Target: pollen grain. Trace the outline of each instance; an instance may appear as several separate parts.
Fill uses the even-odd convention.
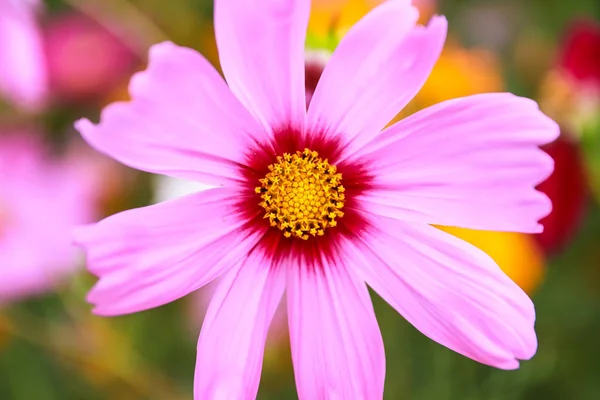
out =
[[[323,236],[326,228],[337,226],[337,219],[343,217],[342,209],[345,201],[344,188],[342,184],[342,174],[337,172],[336,166],[330,165],[327,159],[323,160],[316,151],[306,149],[293,154],[285,153],[277,158],[277,162],[269,165],[269,171],[264,178],[259,180],[261,185],[255,188],[255,192],[261,196],[260,206],[265,209],[264,219],[269,219],[270,226],[280,228],[286,238],[295,237],[306,240],[311,236]]]

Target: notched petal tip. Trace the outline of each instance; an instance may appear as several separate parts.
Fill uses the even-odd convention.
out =
[[[174,49],[179,49],[182,47],[170,41],[165,41],[152,45],[149,50],[149,59],[151,63],[155,58],[163,56],[170,51]]]
[[[512,354],[514,358],[491,366],[505,370],[514,370],[519,369],[521,361],[527,361],[533,358],[537,351],[538,345],[537,336],[532,325],[531,329],[520,330],[521,346],[513,349]]]
[[[520,96],[506,92],[500,93],[487,93],[476,95],[486,100],[491,99],[497,102],[499,106],[514,106],[514,110],[518,110],[522,113],[522,118],[530,118],[537,128],[538,133],[539,132],[537,144],[544,145],[552,142],[557,139],[560,134],[560,128],[556,121],[552,119],[540,110],[538,102],[530,98]]]
[[[434,15],[427,24],[426,26],[432,28],[437,29],[441,31],[447,32],[448,25],[448,21],[446,17],[443,15]]]
[[[437,36],[438,40],[438,44],[436,50],[439,57],[443,49],[444,45],[446,41],[448,30],[448,22],[445,16],[436,16],[431,19],[426,28],[431,36]]]
[[[538,109],[542,121],[544,121],[547,126],[548,133],[546,141],[542,144],[547,144],[552,142],[556,140],[560,135],[561,129],[557,122],[555,121]]]
[[[99,279],[86,296],[86,302],[93,306],[92,311],[94,315],[106,317],[111,317],[124,315],[140,311],[144,310],[128,307],[126,303],[115,304],[111,297],[115,295],[114,289],[107,285],[106,279],[110,279],[112,278],[100,277]]]
[[[103,124],[113,118],[118,118],[120,114],[127,110],[127,108],[130,104],[130,102],[123,101],[115,102],[103,108],[97,123],[93,122],[87,118],[83,118],[76,121],[73,126],[84,138],[94,148],[94,141],[93,137],[98,133],[97,129],[102,127]]]
[[[75,121],[74,125],[73,125],[76,130],[83,135],[83,134],[89,130],[94,128],[94,124],[87,118],[83,118],[76,121]]]
[[[153,81],[151,80],[156,79],[156,75],[160,74],[161,64],[172,62],[177,59],[180,59],[183,54],[194,56],[195,50],[178,45],[170,41],[166,41],[154,45],[149,49],[148,63],[147,68],[134,74],[131,78],[129,83],[128,90],[132,100],[140,96],[149,91],[144,89],[151,89]]]
[[[519,100],[524,107],[527,104],[531,109],[531,118],[535,118],[539,125],[540,131],[545,134],[541,135],[539,145],[542,145],[550,143],[557,139],[560,134],[560,128],[557,122],[541,111],[538,102],[529,98],[512,95],[514,99]]]
[[[531,338],[525,338],[529,339],[525,344],[520,353],[516,355],[519,360],[525,361],[529,360],[533,358],[537,352],[538,348],[538,343],[537,336],[535,332],[533,327],[531,330]]]
[[[448,22],[446,17],[442,15],[434,15],[426,25],[415,25],[412,29],[410,36],[415,37],[423,37],[433,43],[437,43],[437,46],[433,46],[427,51],[431,51],[435,50],[441,52],[442,49],[446,40],[448,28]],[[408,9],[413,14],[414,22],[416,23],[419,17],[420,13],[416,7],[413,6]],[[408,10],[402,10],[403,14],[407,14]]]
[[[532,231],[533,234],[536,234],[543,233],[544,229],[544,228],[543,224],[539,223],[537,223],[535,227]]]
[[[538,209],[537,207],[538,214],[536,215],[535,224],[531,232],[524,232],[527,233],[541,233],[545,228],[538,222],[547,216],[552,212],[553,208],[552,200],[544,193],[535,189],[535,194],[537,197]]]
[[[120,316],[123,314],[116,313],[112,313],[95,304],[88,299],[85,300],[94,307],[92,309],[91,311],[94,315],[102,317],[115,317]]]
[[[442,15],[436,15],[431,18],[427,24],[423,25],[416,25],[414,29],[414,34],[423,35],[436,36],[440,37],[442,48],[447,36],[448,26],[448,22],[446,17]],[[419,15],[419,11],[417,9],[417,19]]]
[[[555,166],[555,161],[553,157],[544,150],[540,149],[539,162],[540,167],[543,171],[544,175],[542,178],[541,182],[545,180],[553,173]]]
[[[536,353],[535,310],[532,301],[522,289],[505,275],[491,257],[473,245],[448,233],[417,223],[404,223],[381,219],[378,224],[382,230],[374,230],[372,238],[351,250],[358,263],[361,276],[371,287],[421,332],[441,344],[480,363],[503,369],[515,369],[519,367],[519,360],[531,358]],[[402,259],[398,259],[398,254],[402,254]]]
[[[93,312],[96,314],[106,314],[102,312],[102,307],[100,306],[102,294],[100,290],[99,284],[101,283],[101,278],[90,290],[86,296],[86,301],[94,306]]]
[[[511,359],[513,360],[507,360],[506,362],[500,363],[496,365],[493,365],[493,367],[504,370],[515,370],[519,369],[520,365],[520,364],[519,360],[515,359]]]

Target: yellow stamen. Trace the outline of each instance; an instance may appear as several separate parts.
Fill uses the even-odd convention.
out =
[[[260,204],[265,210],[264,218],[269,220],[270,225],[283,231],[285,237],[297,237],[306,241],[311,236],[323,236],[325,228],[334,227],[338,224],[335,218],[341,218],[344,214],[341,210],[345,202],[344,188],[341,183],[342,177],[341,173],[337,173],[336,167],[329,164],[328,159],[322,160],[316,151],[306,149],[302,152],[298,151],[294,154],[285,153],[277,158],[277,162],[269,166],[269,171],[264,178],[259,180],[262,185],[255,188],[255,193],[262,195]]]

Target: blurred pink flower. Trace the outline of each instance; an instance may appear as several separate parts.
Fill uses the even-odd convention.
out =
[[[136,62],[136,58],[132,51],[118,38],[94,21],[82,15],[75,13],[68,13],[56,17],[49,21],[45,29],[49,79],[51,87],[56,96],[64,100],[74,101],[95,99],[112,90],[120,83],[122,78],[133,71]]]
[[[0,0],[0,94],[24,108],[32,110],[38,109],[44,101],[47,90],[47,84],[46,67],[42,39],[36,18],[36,12],[39,5],[39,0]]]
[[[76,225],[90,222],[98,216],[93,213],[93,177],[89,176],[89,172],[79,167],[87,161],[73,159],[65,163],[52,160],[45,154],[43,145],[32,136],[22,133],[17,134],[0,135],[0,304],[49,290],[61,279],[73,271],[77,266],[77,250],[71,243],[71,229]]]
[[[76,241],[88,251],[88,268],[101,278],[88,296],[98,315],[118,315],[149,309],[180,298],[219,278],[199,337],[194,398],[254,398],[258,390],[266,333],[285,290],[295,374],[299,398],[382,399],[385,369],[383,344],[366,283],[426,336],[476,361],[504,369],[518,368],[520,359],[530,359],[537,349],[534,306],[526,294],[481,250],[429,224],[501,231],[541,232],[539,221],[552,209],[548,198],[533,188],[552,172],[552,159],[537,147],[556,139],[559,128],[530,100],[503,93],[477,95],[439,103],[381,131],[424,84],[443,47],[448,25],[444,17],[434,17],[426,27],[415,25],[419,14],[408,0],[390,0],[377,7],[353,27],[339,45],[322,74],[307,111],[305,102],[304,47],[310,0],[276,1],[216,0],[215,27],[222,69],[229,86],[199,53],[167,42],[151,48],[149,69],[133,77],[130,86],[132,101],[112,104],[104,110],[98,126],[85,119],[75,124],[90,145],[130,166],[150,172],[222,186],[147,207],[126,211],[77,231]]]

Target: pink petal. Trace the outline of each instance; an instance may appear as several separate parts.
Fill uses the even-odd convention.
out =
[[[41,106],[47,92],[47,78],[46,65],[41,33],[37,24],[35,12],[36,5],[22,1],[0,1],[0,61],[0,91],[20,106],[28,109],[35,110]]]
[[[424,83],[440,54],[446,37],[447,21],[442,17],[434,17],[427,27],[415,27],[419,12],[407,1],[394,0],[385,2],[376,8],[354,26],[340,44],[327,65],[317,86],[308,111],[307,123],[313,130],[334,135],[339,134],[351,150],[359,148],[387,125],[416,94]]]
[[[357,265],[360,276],[385,300],[426,336],[459,353],[485,364],[504,369],[518,368],[518,359],[530,359],[537,350],[537,341],[534,327],[535,315],[533,303],[519,287],[501,271],[492,259],[479,249],[451,235],[428,225],[374,217],[372,230],[365,234],[362,239],[354,243],[347,243],[346,249]]]
[[[288,291],[287,295],[291,345],[297,389],[300,399],[381,399],[383,395],[385,372],[385,357],[383,343],[370,298],[366,285],[344,267],[330,264],[324,261],[322,268],[317,268],[304,264],[292,267],[288,273]]]
[[[253,252],[240,268],[233,269],[222,278],[213,296],[203,324],[198,345],[194,395],[194,399],[256,399],[261,373],[264,348],[269,326],[285,289],[285,276],[280,269],[272,269],[270,261],[258,252]]]
[[[476,229],[501,231],[540,232],[543,227],[537,222],[551,211],[551,203],[545,195],[535,190],[535,186],[547,178],[553,170],[553,160],[537,146],[553,141],[559,134],[558,125],[540,112],[535,101],[504,93],[478,95],[447,101],[422,111],[390,127],[353,156],[365,164],[374,177],[372,190],[360,199],[362,206],[372,213],[404,220]]]
[[[241,179],[237,176],[240,164],[244,163],[247,149],[258,139],[265,138],[266,133],[235,98],[217,72],[203,56],[193,50],[167,42],[151,47],[149,68],[133,77],[129,88],[133,99],[130,103],[116,103],[109,106],[103,111],[100,124],[96,125],[87,120],[79,120],[75,126],[92,146],[129,166],[146,171],[199,181],[217,185]]]
[[[285,298],[279,304],[272,318],[265,346],[268,352],[270,348],[278,352],[287,341],[289,336],[287,310]],[[216,279],[193,294],[190,310],[190,326],[198,332],[204,319],[212,297],[221,279]]]
[[[239,193],[233,189],[218,188],[210,189],[174,200],[147,207],[126,211],[108,218],[96,224],[81,228],[77,233],[76,242],[87,250],[88,256],[88,267],[91,272],[99,276],[100,280],[89,294],[88,300],[96,306],[95,313],[105,315],[113,315],[129,313],[156,307],[178,299],[206,284],[240,262],[255,245],[261,233],[245,231],[242,227],[245,221],[236,210]]]
[[[232,91],[255,117],[268,129],[292,125],[299,128],[303,128],[305,115],[304,50],[305,38],[310,6],[310,0],[262,0],[258,1],[236,0],[220,0],[215,3],[215,33],[223,72]]]

